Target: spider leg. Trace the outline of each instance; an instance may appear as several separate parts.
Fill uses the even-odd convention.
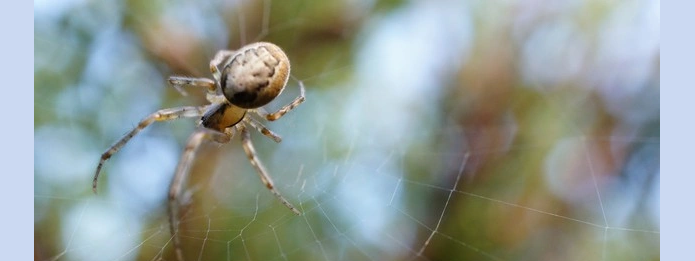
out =
[[[296,107],[305,101],[305,88],[302,82],[298,80],[300,87],[300,95],[297,97],[290,103],[284,106],[276,112],[272,113],[268,113],[263,109],[261,108],[254,110],[258,115],[265,118],[269,121],[274,121],[282,117],[288,112]]]
[[[210,62],[210,69],[212,74],[214,78],[217,82],[220,82],[221,78],[221,73],[219,70],[218,65],[223,65],[222,63],[229,57],[233,55],[236,51],[228,50],[219,50],[214,57]]]
[[[273,182],[271,178],[258,158],[255,150],[250,138],[250,133],[245,127],[243,123],[236,125],[241,133],[241,137],[243,148],[249,160],[252,165],[257,171],[261,180],[266,187],[274,195],[287,207],[296,215],[301,215],[301,213],[288,201],[281,195],[279,191],[274,188]]]
[[[170,186],[168,197],[168,211],[170,232],[173,237],[175,252],[176,252],[177,260],[182,261],[184,260],[179,236],[177,232],[178,224],[177,212],[178,200],[178,196],[182,189],[183,182],[189,171],[197,150],[204,140],[212,140],[221,143],[228,143],[231,139],[232,133],[227,133],[227,134],[208,129],[199,129],[192,134],[189,138],[186,146],[183,152]]]
[[[97,190],[97,184],[99,175],[104,163],[113,155],[119,151],[130,139],[155,121],[167,121],[182,118],[186,118],[201,117],[207,108],[209,106],[187,106],[182,107],[163,109],[153,113],[139,122],[138,126],[133,129],[102,154],[93,179],[93,190],[95,194]]]
[[[214,81],[206,78],[196,78],[181,76],[172,76],[168,78],[168,83],[172,86],[184,96],[188,95],[186,91],[182,88],[185,86],[206,87],[208,96],[212,95],[216,95],[216,85]]]
[[[244,117],[244,122],[248,123],[250,125],[258,131],[267,137],[273,140],[278,143],[282,141],[281,137],[272,131],[265,127],[262,123],[255,119],[249,116],[250,117]]]

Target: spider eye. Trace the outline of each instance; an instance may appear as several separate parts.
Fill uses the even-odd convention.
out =
[[[251,45],[240,50],[223,69],[221,81],[222,92],[229,102],[239,107],[247,109],[257,108],[267,104],[280,94],[283,90],[289,76],[289,63],[286,56],[279,47],[269,43],[260,43],[255,45]]]

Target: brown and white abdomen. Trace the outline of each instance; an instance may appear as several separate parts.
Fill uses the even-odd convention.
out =
[[[290,74],[290,64],[286,55],[277,45],[266,42],[260,42],[245,46],[240,49],[227,61],[222,70],[222,76],[220,82],[223,94],[230,102],[236,106],[247,109],[257,108],[265,105],[271,101],[282,92]]]

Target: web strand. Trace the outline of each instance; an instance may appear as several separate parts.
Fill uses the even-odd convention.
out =
[[[449,192],[446,202],[435,227],[423,245],[417,253],[417,256],[421,256],[424,251],[429,244],[434,235],[438,232],[440,225],[448,206],[450,200],[452,195],[456,189],[458,185],[461,176],[465,167],[465,165],[469,158],[470,154],[466,153],[462,162],[460,166],[458,174],[454,183],[453,188]]]

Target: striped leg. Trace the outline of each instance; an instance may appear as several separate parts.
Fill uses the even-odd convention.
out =
[[[185,86],[189,86],[202,87],[206,88],[207,94],[207,100],[211,102],[211,103],[215,103],[214,97],[217,97],[216,83],[213,80],[205,78],[196,78],[180,76],[171,76],[168,80],[169,84],[172,86],[184,96],[186,96],[189,94],[182,88]]]
[[[250,117],[244,117],[244,122],[248,123],[250,125],[255,129],[267,137],[273,140],[278,143],[282,141],[281,137],[272,131],[268,129],[261,123],[257,120],[249,116]]]
[[[185,178],[189,172],[192,163],[198,148],[204,140],[212,140],[221,143],[226,143],[230,141],[231,137],[231,133],[227,134],[207,129],[199,129],[190,136],[178,165],[170,186],[168,197],[168,211],[170,231],[173,238],[177,260],[182,261],[184,260],[179,236],[177,232],[178,224],[178,215],[177,211],[178,203],[178,195],[180,195]]]
[[[300,95],[296,98],[291,103],[284,106],[276,112],[270,114],[261,109],[253,110],[262,117],[266,118],[269,121],[274,121],[282,117],[288,112],[296,107],[305,101],[305,88],[302,82],[299,80],[300,88]]]
[[[93,190],[96,194],[99,175],[104,163],[112,156],[116,153],[133,137],[155,121],[167,121],[182,118],[188,118],[201,117],[207,108],[209,106],[187,106],[182,107],[163,109],[153,113],[139,122],[138,126],[133,129],[101,155],[93,180]]]
[[[290,202],[286,200],[274,186],[273,182],[271,178],[258,158],[255,150],[250,138],[250,134],[243,124],[238,124],[237,127],[241,133],[241,137],[243,148],[249,160],[252,165],[257,171],[261,180],[266,187],[274,195],[287,207],[296,215],[302,215]]]

